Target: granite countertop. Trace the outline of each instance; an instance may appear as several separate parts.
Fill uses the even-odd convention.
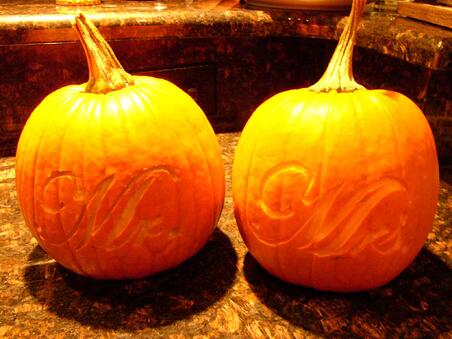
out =
[[[321,336],[378,338],[387,337],[428,338],[449,338],[452,333],[452,313],[450,288],[452,284],[452,190],[450,176],[443,176],[440,200],[433,228],[423,249],[412,265],[393,281],[385,286],[367,292],[343,294],[321,292],[285,283],[267,274],[249,254],[241,239],[234,219],[231,202],[231,163],[239,134],[218,134],[226,165],[227,190],[224,210],[217,228],[206,246],[195,256],[175,269],[144,279],[129,281],[96,281],[73,274],[57,264],[42,251],[24,224],[16,199],[14,175],[14,158],[0,158],[0,337],[113,338],[142,337],[195,338],[215,337],[236,338],[312,338]]]
[[[133,1],[105,0],[98,6],[59,6],[48,0],[29,0],[12,1],[0,5],[0,44],[26,44],[43,42],[70,41],[78,40],[71,26],[77,12],[82,11],[101,27],[102,34],[108,39],[175,38],[208,38],[217,36],[248,37],[295,36],[328,39],[337,39],[344,26],[348,10],[340,12],[319,12],[295,10],[273,10],[262,8],[251,8],[237,0],[167,0],[167,8],[155,7],[156,1]],[[400,17],[392,13],[375,12],[370,3],[361,22],[361,27],[357,39],[357,45],[366,48],[435,70],[451,70],[452,30]]]

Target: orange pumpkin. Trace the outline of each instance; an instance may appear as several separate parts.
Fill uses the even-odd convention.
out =
[[[323,290],[340,291],[357,291],[377,287],[391,280],[410,264],[420,250],[431,228],[439,192],[439,176],[435,144],[429,125],[422,112],[411,100],[401,94],[386,90],[367,90],[354,81],[352,71],[352,53],[355,35],[365,0],[353,1],[351,14],[325,75],[313,87],[287,91],[276,95],[259,106],[247,123],[240,138],[234,161],[232,177],[235,215],[243,238],[254,258],[271,273],[286,281]]]
[[[18,198],[26,223],[44,250],[62,265],[79,274],[101,279],[117,279],[143,277],[175,266],[193,255],[206,243],[220,216],[224,197],[224,168],[217,139],[203,112],[190,96],[170,82],[157,78],[129,75],[124,71],[108,45],[92,23],[81,14],[76,20],[76,26],[87,56],[90,74],[88,84],[63,87],[47,96],[33,112],[25,126],[18,145],[16,166]]]

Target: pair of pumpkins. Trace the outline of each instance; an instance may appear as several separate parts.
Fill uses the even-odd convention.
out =
[[[409,265],[421,248],[430,230],[437,202],[439,186],[438,167],[433,136],[424,115],[414,103],[401,94],[383,90],[367,90],[353,80],[351,56],[359,20],[366,0],[354,0],[349,20],[326,72],[320,81],[312,87],[280,93],[263,103],[252,116],[244,128],[235,155],[232,177],[235,216],[242,236],[252,255],[266,270],[286,281],[323,290],[340,291],[357,291],[377,287],[391,280]],[[194,254],[205,244],[220,216],[224,197],[224,172],[219,148],[214,132],[199,107],[182,91],[167,81],[152,78],[131,76],[124,71],[108,46],[92,24],[81,15],[75,21],[88,58],[90,78],[86,86],[69,86],[52,93],[34,111],[25,127],[18,146],[16,167],[18,196],[26,222],[43,248],[61,264],[78,273],[100,279],[114,279],[142,277],[173,267]]]

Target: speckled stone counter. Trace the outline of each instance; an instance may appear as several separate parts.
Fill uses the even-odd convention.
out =
[[[82,11],[98,25],[104,27],[102,31],[107,39],[131,39],[147,37],[160,38],[206,38],[220,36],[246,36],[251,37],[284,36],[318,37],[326,39],[337,39],[344,25],[349,9],[341,12],[322,12],[252,8],[235,0],[222,1],[218,0],[164,0],[166,7],[156,6],[156,1],[133,1],[105,0],[98,6],[57,6],[54,1],[44,0],[26,0],[24,1],[10,1],[0,6],[0,43],[11,43],[15,44],[43,42],[72,41],[77,39],[71,27],[76,13]],[[452,32],[448,29],[407,19],[388,13],[374,12],[371,3],[367,9],[367,14],[363,17],[357,40],[358,45],[416,64],[433,69],[451,69]]]
[[[231,202],[231,163],[239,134],[219,134],[226,166],[227,190],[223,214],[216,230],[207,244],[198,254],[177,268],[145,279],[131,281],[103,282],[91,280],[74,274],[59,266],[42,251],[25,226],[16,200],[13,158],[0,158],[0,337],[15,338],[19,337],[94,338],[162,337],[169,338],[310,338],[324,337],[369,338],[449,338],[452,334],[451,275],[452,259],[452,195],[450,170],[443,172],[441,195],[433,228],[423,249],[412,265],[388,285],[367,292],[347,294],[327,293],[287,284],[267,274],[249,254],[241,239],[234,219]]]

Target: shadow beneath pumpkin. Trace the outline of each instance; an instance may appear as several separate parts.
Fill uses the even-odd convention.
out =
[[[252,290],[262,302],[280,316],[295,325],[323,336],[342,337],[352,338],[357,337],[375,338],[392,337],[412,337],[433,338],[436,334],[452,331],[452,311],[450,303],[452,280],[451,270],[438,258],[424,248],[410,267],[394,280],[385,286],[365,292],[355,293],[341,293],[323,292],[283,282],[266,272],[248,252],[244,260],[244,274]]]
[[[131,331],[152,327],[166,326],[178,320],[186,318],[207,308],[225,295],[233,283],[236,275],[237,256],[228,237],[217,228],[205,246],[199,253],[176,268],[144,279],[119,281],[98,281],[75,274],[55,263],[30,263],[24,274],[27,286],[32,295],[50,311],[61,317],[76,320],[82,324],[105,329],[119,329]],[[50,259],[38,245],[30,255],[28,261]]]

